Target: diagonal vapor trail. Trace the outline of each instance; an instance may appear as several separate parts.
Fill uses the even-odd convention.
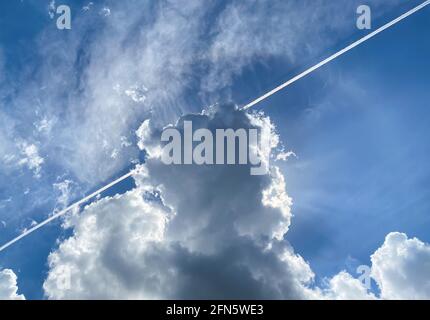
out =
[[[80,205],[97,196],[108,189],[131,176],[135,173],[135,170],[131,170],[131,171],[117,179],[95,191],[95,192],[76,202],[59,212],[53,215],[42,222],[27,230],[17,237],[8,242],[0,247],[0,252],[4,250],[18,241],[25,237],[44,226],[54,220],[62,216],[68,212],[80,206]]]
[[[386,24],[362,38],[351,44],[322,61],[287,81],[275,88],[254,100],[249,103],[241,109],[246,110],[257,104],[283,89],[291,85],[297,81],[320,68],[335,59],[372,38],[389,28],[422,9],[430,4],[430,0],[428,0]]]
[[[246,110],[252,107],[276,93],[325,65],[349,51],[393,26],[408,17],[424,8],[430,4],[430,0],[427,0],[409,11],[379,28],[334,54],[310,68],[294,77],[244,106],[241,109]],[[124,180],[130,177],[135,173],[135,169],[131,170],[131,171],[101,188],[89,195],[48,218],[0,247],[0,253],[18,241],[29,235],[54,220],[62,216],[71,210],[78,207],[82,204],[93,198]]]

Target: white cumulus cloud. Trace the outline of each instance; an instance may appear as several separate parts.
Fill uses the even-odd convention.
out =
[[[82,213],[68,217],[67,226],[73,228],[73,236],[65,240],[49,257],[49,273],[44,285],[46,296],[51,299],[66,298],[146,298],[294,298],[303,299],[314,294],[309,287],[313,282],[314,274],[305,260],[295,253],[282,236],[287,232],[291,217],[291,200],[286,193],[286,185],[281,172],[275,167],[271,167],[271,174],[263,176],[250,176],[248,165],[236,166],[166,166],[157,157],[149,158],[134,177],[137,187],[124,194],[99,200],[84,209]],[[230,106],[217,108],[211,113],[184,116],[177,124],[179,129],[183,120],[191,117],[194,123],[210,129],[232,125],[250,127],[252,122],[271,126],[270,120],[258,121],[262,115],[249,115]],[[141,142],[142,147],[151,143],[150,138],[156,139],[157,134],[145,124],[138,133],[147,140]],[[65,287],[62,277],[66,269],[69,276],[69,286]]]
[[[430,299],[430,245],[423,242],[416,238],[409,239],[406,234],[397,232],[391,232],[386,237],[383,245],[374,252],[371,256],[370,276],[376,283],[379,290],[376,296],[368,291],[362,282],[355,278],[345,271],[339,273],[328,281],[328,287],[324,292],[325,298],[340,299],[390,299],[394,300],[399,299]]]
[[[160,160],[160,152],[152,152],[159,147],[160,130],[146,120],[137,131],[140,148],[151,151],[146,161],[133,176],[137,187],[123,194],[101,199],[88,206],[80,213],[76,212],[68,217],[64,226],[73,230],[73,235],[62,242],[49,256],[49,272],[44,284],[45,295],[51,299],[77,298],[92,299],[160,299],[257,298],[290,299],[371,299],[430,298],[429,283],[430,246],[400,233],[390,233],[383,244],[371,257],[370,275],[380,290],[376,293],[370,292],[360,280],[343,270],[318,288],[314,283],[315,276],[310,265],[283,239],[290,226],[292,201],[286,191],[286,181],[277,166],[270,166],[270,175],[251,176],[248,165],[164,165]],[[192,121],[194,128],[207,128],[211,130],[228,127],[236,128],[265,127],[272,136],[269,152],[276,152],[278,140],[270,119],[261,114],[248,114],[229,105],[218,105],[200,114],[190,114],[179,119],[175,126],[179,130],[183,130],[183,120]]]
[[[355,278],[346,271],[342,271],[329,280],[327,288],[323,291],[321,297],[325,299],[344,300],[363,300],[378,299],[373,293],[369,293],[367,289],[364,285],[360,280]]]
[[[381,298],[386,299],[430,299],[430,245],[421,241],[416,238],[408,238],[406,234],[397,232],[392,232],[386,236],[384,244],[371,256],[372,265],[371,274],[377,283],[381,291]]]
[[[13,271],[9,269],[3,269],[5,270],[0,270],[0,300],[24,300],[25,298],[22,294],[18,294],[17,277]]]

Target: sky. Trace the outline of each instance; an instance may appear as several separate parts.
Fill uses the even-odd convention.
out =
[[[288,299],[421,299],[430,297],[429,194],[430,189],[428,107],[429,43],[427,35],[430,8],[428,7],[245,112],[234,108],[250,101],[368,33],[356,28],[356,9],[362,1],[237,1],[56,1],[17,0],[0,3],[0,245],[44,219],[138,165],[139,171],[89,204],[43,228],[0,253],[0,298],[53,299],[265,298]],[[155,151],[159,141],[159,130],[167,125],[179,126],[185,119],[193,119],[212,130],[220,125],[265,128],[278,144],[270,147],[274,156],[287,150],[295,153],[285,161],[272,161],[270,175],[253,178],[243,166],[187,167],[163,167]],[[423,1],[371,0],[373,30],[417,5]],[[54,8],[62,3],[71,6],[72,30],[57,30]],[[370,266],[371,290],[364,287],[356,270],[359,265]]]

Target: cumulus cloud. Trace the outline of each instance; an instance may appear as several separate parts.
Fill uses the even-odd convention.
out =
[[[67,218],[65,227],[73,229],[73,236],[65,240],[49,256],[49,273],[44,285],[45,294],[49,299],[79,298],[160,299],[258,298],[289,299],[374,299],[425,298],[430,296],[428,277],[430,250],[428,245],[399,233],[390,233],[383,244],[371,257],[371,275],[380,290],[376,294],[369,291],[360,280],[343,270],[318,288],[314,283],[315,276],[310,266],[284,239],[291,223],[291,198],[287,195],[285,179],[279,169],[271,164],[269,175],[251,176],[247,165],[164,165],[160,159],[160,129],[146,119],[136,133],[139,138],[139,147],[148,154],[145,162],[133,176],[136,184],[135,188],[121,195],[101,199],[86,207],[81,214],[76,212]],[[230,105],[216,105],[201,113],[185,115],[172,126],[181,131],[184,121],[192,121],[194,130],[205,127],[211,131],[224,128],[259,128],[272,136],[269,152],[274,153],[278,146],[274,127],[269,118],[260,113],[249,114]]]
[[[297,157],[297,155],[292,151],[287,151],[289,152],[283,151],[281,151],[276,155],[275,160],[278,161],[286,161],[291,157]]]
[[[155,298],[160,292],[155,289],[160,286],[158,272],[162,272],[151,265],[159,263],[152,260],[147,250],[156,246],[162,239],[167,216],[165,209],[162,205],[145,201],[145,197],[150,196],[140,189],[135,189],[123,195],[103,199],[85,209],[85,214],[79,217],[71,217],[68,222],[74,229],[74,236],[62,243],[57,251],[50,255],[49,260],[50,271],[44,286],[46,294],[49,298],[85,298],[89,299],[100,298]],[[70,277],[70,286],[65,286],[69,280],[63,277]]]
[[[387,235],[382,246],[375,251],[371,256],[371,264],[369,276],[375,281],[379,290],[376,296],[372,293],[368,292],[363,283],[345,271],[341,272],[329,280],[327,287],[323,293],[323,297],[333,299],[430,299],[430,245],[423,242],[416,238],[409,239],[405,233],[393,232]]]
[[[184,166],[165,166],[156,155],[148,158],[146,162],[134,176],[137,187],[125,194],[99,200],[68,219],[67,227],[73,227],[73,236],[63,242],[49,257],[50,270],[44,285],[45,292],[48,298],[208,298],[309,298],[313,293],[309,287],[313,282],[314,274],[305,260],[294,252],[291,246],[282,238],[289,228],[291,216],[291,200],[286,193],[285,182],[281,172],[273,166],[269,175],[251,177],[248,165]],[[176,126],[179,130],[184,120],[192,120],[196,127],[207,128],[241,127],[272,126],[271,121],[262,115],[249,115],[229,105],[216,107],[207,113],[188,115],[178,121]],[[141,146],[155,145],[159,139],[157,130],[145,122],[138,134],[142,137]],[[61,278],[66,269],[70,277],[70,286],[65,290]]]
[[[430,245],[421,241],[416,238],[409,239],[405,233],[394,232],[387,235],[383,244],[371,257],[372,265],[371,274],[377,283],[381,292],[381,299],[430,299]]]
[[[0,300],[24,300],[25,298],[22,294],[18,294],[17,277],[13,271],[9,269],[5,269],[0,271]]]
[[[360,280],[355,278],[345,271],[343,271],[332,277],[334,278],[329,279],[325,289],[321,293],[321,298],[325,299],[344,300],[372,300],[377,298],[373,293],[369,293],[368,290]]]
[[[282,239],[282,235],[286,233],[290,224],[291,214],[290,209],[292,200],[286,195],[284,177],[278,169],[274,166],[270,176],[250,176],[249,165],[235,166],[165,166],[158,157],[148,158],[146,165],[149,171],[152,183],[163,188],[163,195],[169,199],[169,203],[184,214],[170,226],[175,229],[175,235],[180,235],[183,231],[194,227],[202,232],[202,236],[210,237],[207,227],[210,225],[215,237],[222,237],[217,233],[235,234],[242,236],[261,237]],[[182,117],[175,126],[183,131],[183,121],[192,121],[194,130],[201,128],[207,128],[213,132],[218,129],[260,128],[262,133],[271,134],[270,145],[262,145],[266,153],[275,150],[279,139],[273,131],[273,125],[269,118],[259,115],[249,116],[244,112],[236,109],[234,105],[218,105],[203,114],[193,114]],[[159,142],[160,137],[159,132],[155,131],[152,140],[141,141],[141,145],[151,150],[153,141]],[[197,200],[195,208],[191,207],[190,198]],[[246,202],[243,198],[247,193],[251,196]],[[210,200],[210,207],[206,203],[199,199]],[[200,175],[208,175],[208,179],[202,179]],[[183,186],[182,190],[177,188],[179,182]],[[178,180],[170,178],[177,176]],[[189,190],[195,190],[190,195]],[[216,180],[216,184],[211,183]]]

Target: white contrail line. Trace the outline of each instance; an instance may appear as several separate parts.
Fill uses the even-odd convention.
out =
[[[131,169],[131,171],[117,179],[99,189],[91,194],[80,200],[76,202],[59,212],[53,215],[42,222],[36,225],[2,246],[0,248],[0,252],[1,252],[18,241],[25,237],[54,220],[58,218],[66,213],[71,210],[77,207],[100,194],[115,185],[131,176],[136,171]]]
[[[316,70],[349,51],[375,36],[380,33],[391,27],[430,4],[430,0],[428,0],[388,23],[353,43],[310,68],[270,91],[258,98],[249,103],[241,109],[246,110],[250,108],[274,94],[283,89],[287,87]]]
[[[396,24],[411,15],[422,9],[426,6],[430,4],[430,0],[428,0],[409,11],[371,33],[355,42],[312,67],[265,94],[244,106],[244,110],[248,109],[295,82],[321,67],[357,46]],[[0,247],[0,252],[1,252],[18,241],[54,220],[91,199],[115,185],[131,176],[136,171],[131,169],[131,171],[103,187],[86,197],[78,201],[66,208],[33,227],[23,233]]]

